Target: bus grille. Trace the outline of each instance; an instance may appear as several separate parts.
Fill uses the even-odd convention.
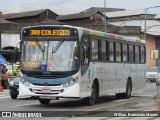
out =
[[[63,84],[49,84],[46,86],[61,86]],[[32,83],[34,85],[41,86],[45,86],[47,85],[41,84]]]
[[[36,89],[34,88],[29,90],[33,92],[36,94],[58,94],[64,91],[64,89],[60,89],[56,90],[52,89],[51,90],[50,92],[42,92],[42,90],[37,88]]]

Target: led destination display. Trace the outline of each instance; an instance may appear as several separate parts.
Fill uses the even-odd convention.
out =
[[[31,28],[27,28],[23,29],[23,31],[22,36],[25,37],[71,37],[78,36],[78,32],[77,30],[72,28],[73,29],[69,28],[66,28],[62,27],[64,28],[58,27],[29,27]]]
[[[43,30],[30,30],[30,36],[70,36],[70,30],[45,30],[41,29]]]

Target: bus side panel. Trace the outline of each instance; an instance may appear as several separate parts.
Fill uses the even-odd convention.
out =
[[[145,87],[146,80],[145,79],[145,74],[146,76],[145,71],[146,67],[145,64],[138,64],[137,67],[137,73],[136,84],[135,89],[140,89],[144,87]]]
[[[82,77],[81,75],[80,84],[80,95],[81,97],[85,97],[90,96],[91,92],[89,91],[88,90],[89,84],[92,80],[90,78],[90,68],[88,68],[88,69],[84,75]]]
[[[145,64],[126,64],[127,70],[128,79],[130,76],[132,83],[132,91],[135,90],[143,88],[145,85]]]
[[[114,90],[116,86],[115,82],[114,82],[116,78],[116,74],[115,76],[116,70],[116,64],[112,63],[108,63],[104,65],[105,67],[105,71],[104,69],[105,73],[104,71],[105,79],[105,93],[108,94],[114,94],[115,93]]]
[[[92,62],[91,62],[89,67],[87,71],[81,78],[81,90],[80,94],[81,92],[81,97],[87,97],[91,95],[91,91],[92,85],[94,80],[97,79],[99,84],[99,92],[100,96],[102,93],[103,95],[106,87],[104,84],[104,77],[105,79],[104,74],[104,63]]]
[[[116,68],[116,79],[117,85],[116,89],[117,87],[116,93],[122,93],[126,91],[126,87],[127,79],[128,78],[126,64],[124,63],[117,63]]]

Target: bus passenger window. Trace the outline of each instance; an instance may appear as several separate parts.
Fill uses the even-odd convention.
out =
[[[119,43],[114,44],[116,45],[115,49],[116,47],[116,61],[121,62],[121,44]]]
[[[114,61],[114,43],[113,42],[109,42],[109,59],[110,61]]]
[[[135,62],[138,63],[139,63],[140,59],[139,50],[140,52],[139,46],[135,46]]]
[[[98,52],[99,54],[98,49],[98,40],[93,39],[92,42],[92,60],[98,60]]]
[[[141,56],[141,63],[145,63],[145,47],[141,46],[140,50]]]
[[[102,59],[103,61],[107,61],[107,57],[106,48],[106,41],[102,41]]]
[[[129,62],[133,63],[134,61],[134,56],[133,49],[133,45],[129,45]]]
[[[127,44],[123,44],[122,47],[123,58],[123,62],[127,62],[128,58],[128,55]]]

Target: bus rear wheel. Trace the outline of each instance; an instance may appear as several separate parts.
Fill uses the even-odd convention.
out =
[[[39,98],[39,102],[42,104],[49,104],[50,103],[50,99],[43,99]]]
[[[126,99],[129,99],[131,96],[132,87],[131,80],[128,80],[127,82],[126,91],[127,92],[123,93],[123,97]]]
[[[91,91],[91,96],[89,97],[84,98],[84,101],[86,105],[90,105],[90,106],[94,104],[95,104],[97,97],[97,88],[95,83],[93,83]]]

